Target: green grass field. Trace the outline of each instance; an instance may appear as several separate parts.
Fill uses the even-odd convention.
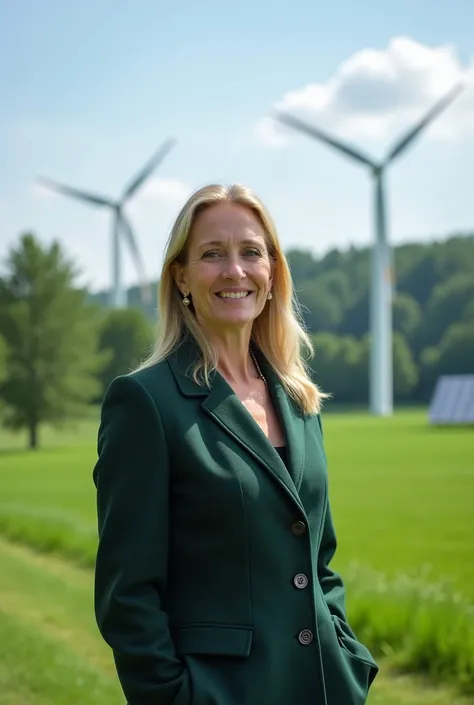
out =
[[[474,693],[474,516],[474,429],[429,429],[423,411],[397,413],[393,419],[375,419],[363,414],[326,414],[324,424],[333,509],[339,541],[335,566],[342,572],[347,586],[347,607],[358,634],[377,651],[383,668],[371,695],[370,705],[460,705],[473,701],[454,692]],[[65,432],[42,432],[42,449],[34,454],[24,450],[24,439],[0,432],[0,688],[2,705],[119,705],[124,702],[115,678],[111,654],[97,633],[92,610],[92,571],[96,542],[95,498],[91,475],[95,459],[96,415]],[[403,667],[402,676],[393,667]]]

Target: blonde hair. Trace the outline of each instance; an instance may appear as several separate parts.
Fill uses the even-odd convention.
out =
[[[168,239],[159,286],[159,327],[157,340],[153,352],[138,369],[149,367],[161,361],[176,349],[189,332],[197,342],[202,356],[195,366],[193,376],[197,383],[209,385],[209,376],[217,367],[217,356],[190,307],[184,307],[182,297],[173,275],[173,266],[177,263],[184,263],[186,258],[186,247],[196,216],[205,209],[221,203],[231,203],[247,207],[257,216],[265,231],[268,251],[273,263],[273,296],[253,323],[252,338],[276,373],[288,393],[306,414],[318,413],[323,399],[327,397],[310,379],[302,352],[305,347],[309,358],[313,353],[312,343],[301,322],[302,318],[293,290],[293,284],[288,264],[279,242],[276,229],[266,207],[249,188],[241,185],[208,185],[195,192],[188,200],[178,215]]]

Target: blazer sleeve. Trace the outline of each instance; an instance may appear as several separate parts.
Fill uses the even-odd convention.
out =
[[[331,509],[329,498],[327,498],[326,503],[322,533],[318,557],[318,575],[324,598],[328,606],[330,613],[336,616],[345,623],[351,634],[353,634],[347,622],[345,602],[345,590],[343,581],[340,575],[331,568],[331,562],[336,552],[337,546],[337,539]],[[323,434],[321,419],[318,414],[318,421],[322,438]]]
[[[97,491],[97,507],[99,538],[96,563],[94,595],[96,620],[103,638],[112,649],[118,676],[129,705],[188,705],[191,699],[189,679],[183,662],[177,658],[161,599],[167,583],[169,459],[164,432],[156,405],[143,385],[131,375],[115,378],[108,389],[103,402],[98,437],[98,459],[92,474]]]

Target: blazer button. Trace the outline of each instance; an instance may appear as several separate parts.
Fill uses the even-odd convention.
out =
[[[299,537],[305,534],[307,529],[306,524],[302,521],[298,520],[293,523],[291,527],[291,530],[294,535]]]
[[[312,631],[308,629],[304,629],[299,633],[298,638],[299,642],[303,645],[310,645],[313,640],[313,635]]]
[[[295,576],[293,581],[295,586],[300,589],[303,589],[307,587],[309,581],[308,580],[307,576],[304,574],[300,573]]]

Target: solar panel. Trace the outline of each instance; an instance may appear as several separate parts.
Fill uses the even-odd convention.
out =
[[[438,378],[429,409],[429,419],[431,424],[474,424],[474,375],[443,375]]]

